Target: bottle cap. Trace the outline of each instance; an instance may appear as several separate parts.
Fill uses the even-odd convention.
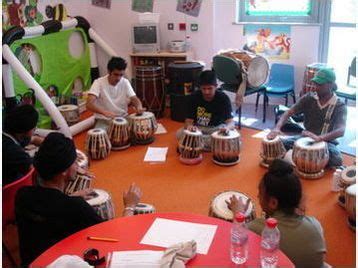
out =
[[[235,220],[238,222],[244,222],[245,220],[245,215],[243,213],[239,212],[235,215]]]
[[[275,218],[268,218],[266,221],[266,226],[268,226],[270,228],[275,228],[277,226],[278,222]]]

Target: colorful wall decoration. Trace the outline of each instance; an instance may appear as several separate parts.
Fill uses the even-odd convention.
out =
[[[153,0],[132,0],[132,11],[144,13],[142,12],[153,12]]]
[[[191,16],[198,17],[199,14],[202,1],[203,0],[178,0],[177,7],[177,11]]]
[[[244,25],[244,36],[246,36],[247,44],[246,42],[245,48],[255,53],[260,54],[268,58],[273,59],[289,59],[290,55],[291,41],[291,30],[290,26],[284,25]]]

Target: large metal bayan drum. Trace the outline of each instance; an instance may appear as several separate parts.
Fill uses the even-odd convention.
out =
[[[201,131],[197,129],[195,130],[190,130],[184,129],[182,135],[179,140],[178,146],[178,150],[180,155],[179,160],[183,163],[189,165],[199,164],[202,160],[202,153],[204,146],[203,135]]]
[[[98,189],[94,189],[93,196],[93,198],[86,200],[89,205],[91,205],[96,212],[102,219],[107,220],[113,219],[115,216],[114,205],[111,198],[110,194],[104,190]]]
[[[68,125],[73,125],[79,122],[80,120],[80,115],[78,106],[76,105],[68,104],[70,105],[62,105],[58,107],[58,108],[60,112],[63,116]]]
[[[261,86],[266,82],[269,72],[269,65],[267,60],[263,57],[256,54],[245,51],[228,51],[220,54],[224,56],[229,57],[239,62],[241,66],[241,72],[246,72],[249,86],[253,88],[257,88]]]
[[[346,206],[345,206],[348,213],[348,225],[351,229],[355,231],[356,219],[356,184],[352,184],[354,185],[349,186],[345,191]]]
[[[267,167],[271,164],[274,159],[281,159],[285,157],[286,151],[283,143],[280,137],[278,136],[277,135],[274,139],[270,140],[266,137],[263,138],[261,146],[261,150],[260,155],[262,159],[260,163],[262,166]]]
[[[228,166],[237,164],[240,160],[240,150],[241,144],[239,131],[235,130],[224,131],[218,130],[211,135],[212,141],[213,162],[219,165]]]
[[[209,212],[209,216],[222,219],[228,221],[232,221],[234,217],[233,212],[229,209],[227,204],[226,201],[229,201],[231,196],[235,195],[238,199],[241,198],[245,204],[249,198],[247,195],[238,191],[224,191],[214,196],[214,197],[211,202]],[[247,209],[245,213],[245,221],[248,222],[253,220],[256,218],[255,207],[252,201],[250,201]]]
[[[315,142],[312,138],[308,137],[304,137],[297,140],[294,144],[293,148],[292,159],[296,166],[296,170],[298,174],[304,178],[311,179],[316,179],[322,177],[324,174],[324,169],[328,162],[329,158],[328,147],[326,142]]]
[[[149,144],[153,142],[155,138],[154,136],[156,131],[158,127],[154,114],[150,112],[145,112],[142,114],[132,114],[128,116],[130,131],[131,138],[134,143],[137,144]]]
[[[112,146],[112,150],[122,150],[128,148],[130,145],[130,139],[129,124],[127,120],[125,118],[121,117],[115,117],[110,123],[110,124],[107,131],[108,135],[110,141]]]
[[[165,99],[164,84],[162,70],[161,66],[136,66],[136,71],[135,90],[138,97],[141,101],[144,107],[146,107],[149,111],[154,113],[157,117],[161,116],[165,106]]]

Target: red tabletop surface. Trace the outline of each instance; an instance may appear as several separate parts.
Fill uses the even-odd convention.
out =
[[[38,257],[31,265],[31,267],[42,267],[49,264],[59,257],[66,254],[82,256],[83,252],[89,248],[95,248],[99,250],[101,256],[105,256],[112,251],[137,250],[164,250],[160,247],[139,244],[140,242],[156,218],[163,218],[197,223],[217,225],[218,227],[207,255],[199,254],[186,265],[192,266],[205,266],[212,265],[224,267],[235,267],[230,258],[230,235],[231,223],[226,221],[206,216],[184,213],[155,213],[128,217],[122,217],[101,223],[80,231],[68,237],[54,245]],[[246,265],[252,267],[260,267],[259,248],[260,250],[260,236],[250,231],[249,234],[249,257]],[[279,261],[278,265],[281,267],[294,267],[291,261],[280,251],[279,254]],[[118,239],[120,242],[115,242],[93,241],[87,240],[87,236],[105,237]]]

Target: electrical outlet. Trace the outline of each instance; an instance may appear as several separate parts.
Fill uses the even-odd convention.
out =
[[[174,30],[174,23],[169,23],[167,24],[168,30]]]
[[[194,23],[196,24],[191,24],[191,31],[198,31],[198,24]]]
[[[186,23],[179,23],[179,30],[181,31],[185,31],[186,29]]]

